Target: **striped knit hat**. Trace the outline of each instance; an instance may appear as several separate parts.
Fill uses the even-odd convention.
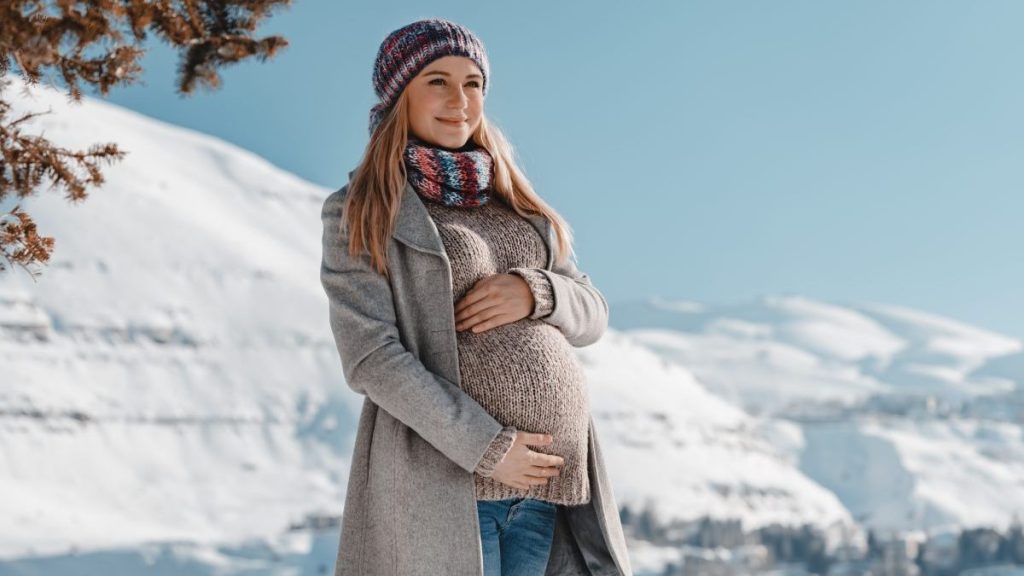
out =
[[[489,63],[481,40],[464,26],[444,19],[431,18],[417,21],[391,32],[381,44],[376,57],[373,74],[373,87],[380,101],[370,111],[370,135],[374,132],[386,113],[394,104],[409,81],[431,62],[442,57],[451,55],[468,57],[474,61],[480,69],[483,77],[482,91],[486,96],[489,73]]]

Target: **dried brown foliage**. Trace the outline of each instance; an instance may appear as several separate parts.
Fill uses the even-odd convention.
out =
[[[45,181],[53,188],[65,188],[69,202],[85,200],[88,186],[98,187],[104,180],[98,165],[122,159],[125,153],[113,143],[97,144],[82,152],[60,148],[41,136],[23,133],[24,123],[41,113],[28,113],[16,118],[9,118],[10,106],[3,95],[10,82],[2,80],[14,66],[32,86],[51,76],[63,81],[72,100],[80,102],[82,83],[94,86],[105,96],[113,86],[138,82],[147,33],[152,33],[180,50],[177,92],[190,96],[199,85],[213,90],[220,86],[219,68],[253,57],[263,62],[288,44],[282,36],[253,38],[256,27],[277,7],[290,5],[291,0],[49,0],[7,0],[0,2],[0,203],[11,193],[22,199],[38,192]],[[35,276],[32,266],[46,264],[53,250],[54,238],[39,235],[30,216],[18,206],[0,217],[0,253],[9,265],[18,264]],[[0,272],[7,268],[0,259]]]

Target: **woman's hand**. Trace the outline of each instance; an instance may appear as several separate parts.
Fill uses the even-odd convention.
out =
[[[548,434],[533,433],[518,431],[511,447],[503,460],[496,465],[491,477],[514,488],[527,489],[534,485],[542,485],[547,483],[549,477],[560,475],[560,467],[564,465],[564,459],[559,456],[546,454],[530,450],[526,445],[550,445],[554,439]]]
[[[469,329],[476,333],[519,320],[530,315],[534,306],[534,298],[528,283],[520,275],[500,273],[488,276],[479,280],[455,305],[455,319],[457,331]]]

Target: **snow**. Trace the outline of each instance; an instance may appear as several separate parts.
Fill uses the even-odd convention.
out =
[[[690,379],[705,386],[713,395],[763,419],[760,436],[813,484],[836,496],[848,515],[864,526],[883,531],[935,530],[950,526],[991,526],[1003,529],[1024,512],[1024,404],[1022,342],[928,313],[872,303],[842,306],[789,295],[734,305],[672,306],[660,299],[620,304],[615,314],[620,335],[689,373]],[[707,410],[702,406],[691,419],[699,419]],[[714,462],[717,471],[729,466]]]
[[[114,141],[129,154],[104,170],[108,182],[77,206],[48,189],[22,202],[45,234],[57,237],[53,262],[36,281],[16,269],[0,276],[0,411],[4,442],[0,442],[0,490],[6,522],[0,530],[0,557],[131,546],[146,542],[185,540],[210,544],[274,538],[308,513],[340,514],[354,426],[362,398],[346,388],[326,317],[327,303],[318,279],[320,259],[320,207],[329,190],[303,180],[236,146],[90,98],[75,106],[55,90],[35,89],[35,99],[14,99],[14,112],[53,109],[30,123],[59,145],[84,149],[94,142]]]

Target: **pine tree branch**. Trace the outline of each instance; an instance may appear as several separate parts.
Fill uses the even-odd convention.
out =
[[[221,82],[218,69],[253,57],[264,62],[289,44],[283,36],[252,38],[258,24],[276,8],[290,6],[292,0],[10,0],[0,3],[0,201],[12,192],[23,198],[35,193],[46,179],[52,188],[65,187],[70,202],[85,200],[87,186],[99,187],[104,181],[98,163],[119,161],[125,154],[112,143],[91,146],[87,151],[71,151],[54,145],[42,136],[21,134],[22,124],[42,114],[31,111],[12,121],[6,117],[10,107],[4,98],[5,78],[13,63],[30,86],[51,75],[62,80],[72,100],[80,102],[83,84],[94,86],[104,97],[115,86],[137,83],[143,70],[140,61],[148,31],[179,50],[177,92],[190,96],[199,85],[216,90]],[[54,239],[39,236],[30,215],[17,208],[0,219],[0,253],[11,266],[15,264],[25,267],[48,262]]]

